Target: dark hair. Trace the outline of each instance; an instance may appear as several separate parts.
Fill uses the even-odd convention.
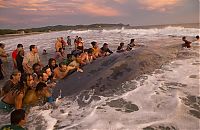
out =
[[[185,35],[183,38],[182,36],[182,40],[185,40],[186,39]]]
[[[74,55],[70,54],[67,54],[67,59],[72,59],[72,56]]]
[[[19,73],[22,73],[20,71],[16,70],[14,70],[10,76],[10,79],[13,79],[13,76],[15,76]]]
[[[36,87],[35,91],[42,91],[44,87],[47,87],[46,83],[42,82],[39,82]]]
[[[38,72],[37,77],[39,80],[41,76],[41,79],[43,77],[43,73],[46,73],[44,72],[42,70]]]
[[[47,72],[45,71],[51,67],[48,66],[46,66],[42,68],[42,70],[45,74]]]
[[[122,42],[121,41],[120,46],[124,46],[124,43]]]
[[[55,61],[56,63],[56,59],[52,58],[51,57],[48,61],[48,65],[51,66],[52,61]]]
[[[2,47],[6,45],[2,43],[1,44],[0,42],[0,47]]]
[[[22,47],[23,49],[23,45],[22,44],[18,44],[17,47],[18,48]]]
[[[34,49],[36,45],[30,45],[29,49],[30,49],[31,52],[33,48]]]
[[[199,35],[198,36],[197,34],[196,39],[199,39]]]
[[[33,75],[29,73],[25,73],[22,77],[22,81],[26,83],[27,83],[27,79],[31,76],[33,77]]]
[[[91,48],[83,50],[89,54],[92,54],[93,53],[93,49]]]
[[[134,42],[135,40],[136,39],[131,39],[131,42]]]
[[[21,122],[20,121],[25,119],[25,110],[21,109],[16,109],[18,110],[14,110],[11,114],[11,120],[10,118],[11,121],[12,126],[13,125],[17,125]]]
[[[60,62],[59,65],[59,67],[62,67],[63,65],[67,65],[63,62]]]
[[[109,44],[105,43],[102,45],[105,46]]]
[[[94,47],[97,42],[93,41],[92,43],[91,41],[91,45]]]
[[[36,67],[41,65],[38,63],[34,63],[36,64],[33,64],[32,68],[34,71]]]
[[[63,49],[64,48],[59,48],[59,52],[61,52]]]

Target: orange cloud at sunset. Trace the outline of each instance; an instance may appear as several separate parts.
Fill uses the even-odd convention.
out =
[[[151,10],[166,11],[167,9],[168,8],[178,4],[181,0],[146,0],[144,1],[138,0],[139,3],[143,5],[145,9],[150,10]]]
[[[103,0],[98,2],[97,1],[95,2],[91,0],[68,0],[67,2],[64,0],[59,0],[55,1],[49,0],[10,0],[8,1],[0,0],[0,8],[17,8],[24,11],[28,11],[27,12],[23,14],[28,14],[29,11],[31,15],[32,14],[39,14],[37,15],[54,14],[58,15],[61,14],[66,14],[75,13],[73,14],[80,13],[89,14],[99,16],[118,16],[119,14],[120,13],[116,10],[107,5],[103,4],[107,1]],[[119,3],[124,2],[124,0],[113,0]]]
[[[88,13],[99,16],[117,16],[121,14],[116,10],[109,7],[97,5],[93,3],[86,3],[81,6],[81,10],[85,12],[86,13]]]

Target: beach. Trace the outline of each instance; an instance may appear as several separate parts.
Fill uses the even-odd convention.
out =
[[[101,47],[104,42],[107,42],[112,51],[115,51],[120,42],[128,43],[131,38],[136,38],[136,44],[141,45],[130,52],[120,53],[115,53],[107,57],[97,59],[94,62],[83,67],[83,73],[75,72],[64,79],[57,82],[53,97],[57,97],[62,91],[63,100],[53,108],[48,104],[42,106],[32,107],[31,112],[28,116],[28,121],[26,126],[30,129],[61,129],[65,130],[84,129],[91,129],[103,130],[108,129],[125,130],[160,130],[164,129],[175,130],[197,130],[200,128],[199,124],[200,114],[199,80],[200,80],[199,74],[200,60],[199,46],[193,46],[189,49],[180,47],[182,43],[181,38],[184,34],[191,41],[194,36],[198,34],[199,29],[192,28],[192,29],[176,27],[170,27],[161,29],[123,29],[96,31],[92,30],[78,31],[68,31],[56,32],[11,38],[2,40],[6,45],[6,49],[9,53],[16,48],[17,43],[23,43],[26,53],[30,44],[36,44],[39,49],[39,53],[43,64],[47,64],[47,60],[54,55],[54,44],[57,37],[70,35],[73,39],[77,35],[82,36],[84,40],[86,48],[91,47],[90,42],[94,40],[98,42]],[[5,124],[9,122],[9,117],[2,113],[0,123]],[[47,49],[48,55],[41,55],[42,49]],[[68,53],[73,49],[73,46],[66,48],[65,52]],[[9,63],[12,64],[11,58],[9,58]],[[0,81],[0,85],[3,86],[3,81]]]

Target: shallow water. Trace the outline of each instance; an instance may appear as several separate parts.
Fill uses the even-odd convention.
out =
[[[32,108],[27,127],[31,129],[40,128],[49,130],[53,129],[64,129],[62,130],[71,129],[88,129],[103,130],[107,129],[114,130],[127,130],[154,129],[159,130],[163,129],[178,130],[199,130],[199,125],[200,113],[199,108],[200,104],[199,89],[199,65],[195,64],[200,62],[198,57],[185,60],[176,60],[164,66],[160,69],[155,70],[151,75],[143,75],[135,80],[127,81],[122,84],[123,88],[129,90],[128,92],[110,97],[104,97],[100,96],[100,100],[92,102],[84,107],[80,107],[78,104],[79,96],[74,100],[67,98],[63,99],[62,103],[57,107],[49,109],[48,103],[46,106]],[[87,103],[89,99],[81,97],[81,100]],[[91,90],[88,94],[94,96]],[[128,88],[133,87],[132,91]]]
[[[62,101],[55,104],[47,104],[43,106],[38,106],[31,109],[27,120],[27,127],[31,130],[38,129],[36,130],[44,129],[48,130],[57,129],[70,130],[78,129],[83,130],[87,129],[92,130],[139,130],[143,129],[148,130],[193,130],[197,130],[200,128],[199,124],[200,114],[200,99],[199,90],[200,70],[199,72],[200,64],[199,56],[185,54],[190,54],[196,50],[190,49],[188,50],[183,50],[182,55],[175,60],[167,64],[147,75],[142,75],[136,79],[125,81],[122,85],[123,92],[116,93],[111,97],[96,96],[93,90],[83,90],[75,99],[70,97],[65,97]],[[82,36],[89,48],[91,40],[98,40],[101,44],[105,41],[111,43],[111,47],[114,51],[119,42],[123,41],[127,43],[132,37],[137,38],[138,43],[147,45],[153,40],[171,38],[167,35],[183,36],[181,33],[194,36],[194,35],[198,34],[198,30],[191,29],[189,34],[187,29],[181,28],[177,28],[166,28],[163,30],[156,29],[152,30],[123,30],[83,31],[76,31],[56,32],[30,36],[23,37],[4,41],[6,44],[6,48],[9,52],[14,49],[17,43],[21,43],[25,45],[26,50],[30,44],[37,44],[40,51],[44,48],[52,53],[54,45],[55,38],[59,36],[66,36],[70,34],[73,37],[77,35]],[[0,118],[0,126],[9,122],[9,115],[5,113],[1,113]],[[85,103],[85,106],[79,106],[80,101]],[[96,100],[90,100],[91,96],[96,97]],[[176,34],[171,30],[177,30]]]

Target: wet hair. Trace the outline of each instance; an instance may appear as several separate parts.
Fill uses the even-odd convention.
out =
[[[25,119],[25,110],[21,109],[16,109],[18,110],[14,110],[11,114],[11,118],[10,118],[12,126],[13,125],[17,125],[21,122],[20,121]]]
[[[135,40],[136,39],[131,39],[130,43],[131,42],[134,42]]]
[[[196,39],[199,39],[199,35],[198,36],[197,34]]]
[[[38,74],[37,75],[38,80],[39,79],[43,77],[43,73],[45,73],[45,72],[41,70],[41,72],[40,70]]]
[[[67,59],[72,59],[72,56],[74,55],[70,54],[67,54]]]
[[[10,76],[10,79],[13,79],[13,76],[15,76],[19,73],[22,73],[20,71],[16,70],[14,70]]]
[[[30,45],[29,49],[30,49],[31,52],[33,48],[34,49],[36,45]]]
[[[120,46],[124,46],[124,43],[122,42],[121,41]]]
[[[183,38],[182,36],[182,40],[185,40],[186,39],[185,35]]]
[[[46,66],[42,68],[42,70],[45,74],[47,72],[45,71],[51,67],[48,66]]]
[[[78,39],[78,41],[81,40],[82,42],[82,37],[78,37],[77,41]]]
[[[59,52],[62,52],[63,48],[59,48]]]
[[[5,46],[5,44],[1,43],[0,42],[0,46],[1,48]]]
[[[41,91],[43,90],[43,88],[47,87],[46,83],[42,82],[39,82],[36,87],[35,91],[38,91],[36,92]]]
[[[91,41],[91,45],[94,47],[97,42],[93,41],[92,43]]]
[[[23,45],[22,44],[18,44],[17,47],[18,48],[22,47],[23,49]]]
[[[32,67],[33,71],[34,71],[37,66],[41,66],[40,65],[39,63],[35,63],[35,65],[34,63]]]
[[[59,67],[62,67],[63,65],[67,65],[63,62],[60,62],[59,65]]]
[[[54,60],[56,63],[56,59],[52,58],[51,57],[48,61],[48,65],[51,66],[51,64]]]
[[[105,46],[109,44],[105,43],[102,45]]]
[[[86,49],[83,51],[89,53],[87,54],[92,54],[93,53],[93,49],[91,48],[87,49]]]
[[[31,75],[33,78],[33,75],[29,73],[25,73],[22,77],[22,81],[25,83],[27,83],[28,77],[29,79]]]

